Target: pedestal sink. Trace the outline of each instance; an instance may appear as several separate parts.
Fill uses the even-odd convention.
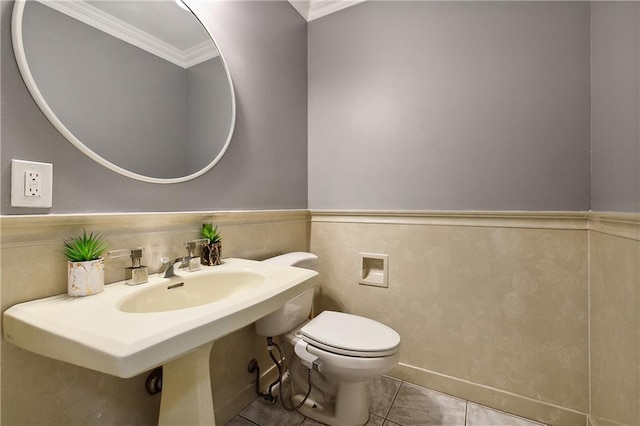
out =
[[[61,295],[18,304],[5,311],[3,318],[5,339],[20,347],[45,356],[123,378],[129,378],[159,366],[163,365],[163,388],[159,425],[215,424],[209,369],[209,353],[215,340],[250,324],[281,307],[293,298],[315,285],[316,271],[239,259],[225,259],[223,265],[211,267],[167,279],[155,277],[148,283],[133,287],[120,282],[106,286],[104,292],[93,296],[78,298]]]

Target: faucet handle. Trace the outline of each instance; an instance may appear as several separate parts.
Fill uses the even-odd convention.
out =
[[[139,268],[141,265],[141,259],[144,252],[144,247],[137,247],[139,248],[127,249],[123,249],[108,251],[107,254],[108,258],[113,259],[125,257],[127,256],[131,258],[132,262],[132,268]]]
[[[135,285],[144,283],[148,281],[148,268],[140,263],[145,248],[139,247],[132,249],[125,249],[115,250],[107,252],[107,256],[112,259],[126,257],[130,257],[132,263],[131,267],[125,269],[126,276],[125,283],[131,285]]]
[[[140,259],[145,251],[143,247],[139,247],[137,248],[131,249],[131,252],[130,257],[133,259]]]
[[[196,247],[201,246],[204,244],[208,243],[208,239],[198,239],[196,240],[188,241],[183,243],[184,247],[186,248],[188,252],[188,256],[191,258],[195,257],[194,251]]]
[[[190,272],[196,271],[201,269],[201,264],[200,257],[196,257],[194,251],[197,246],[201,246],[209,241],[206,239],[197,239],[199,240],[194,240],[183,243],[189,253],[186,257]]]

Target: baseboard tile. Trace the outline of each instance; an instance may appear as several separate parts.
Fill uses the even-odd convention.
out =
[[[591,426],[633,426],[625,423],[620,423],[612,420],[596,416],[592,414],[587,417],[588,424],[586,425]]]
[[[215,414],[216,424],[224,425],[233,418],[256,397],[254,385],[252,384],[247,386],[235,395],[225,403],[215,408]]]
[[[397,367],[388,375],[395,378],[467,400],[502,411],[554,426],[574,426],[587,423],[586,414],[577,411],[547,403],[486,386],[443,375],[403,363],[399,363]]]
[[[237,393],[224,403],[220,404],[220,406],[215,407],[215,412],[216,424],[224,425],[237,415],[257,397],[255,390],[255,382],[251,382],[250,384],[244,387],[241,391]],[[260,380],[262,387],[261,391],[265,391],[265,384],[270,384],[277,378],[277,370],[274,364],[261,375]]]

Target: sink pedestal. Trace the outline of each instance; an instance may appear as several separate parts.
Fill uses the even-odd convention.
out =
[[[160,414],[158,424],[162,426],[210,425],[215,426],[215,421],[210,374],[210,354],[213,341],[177,359],[163,365],[162,393],[161,397]]]

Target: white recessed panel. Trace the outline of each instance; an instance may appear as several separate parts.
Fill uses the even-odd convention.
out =
[[[360,253],[360,263],[361,271],[359,283],[363,285],[368,285],[388,288],[388,270],[389,256],[386,254]]]

